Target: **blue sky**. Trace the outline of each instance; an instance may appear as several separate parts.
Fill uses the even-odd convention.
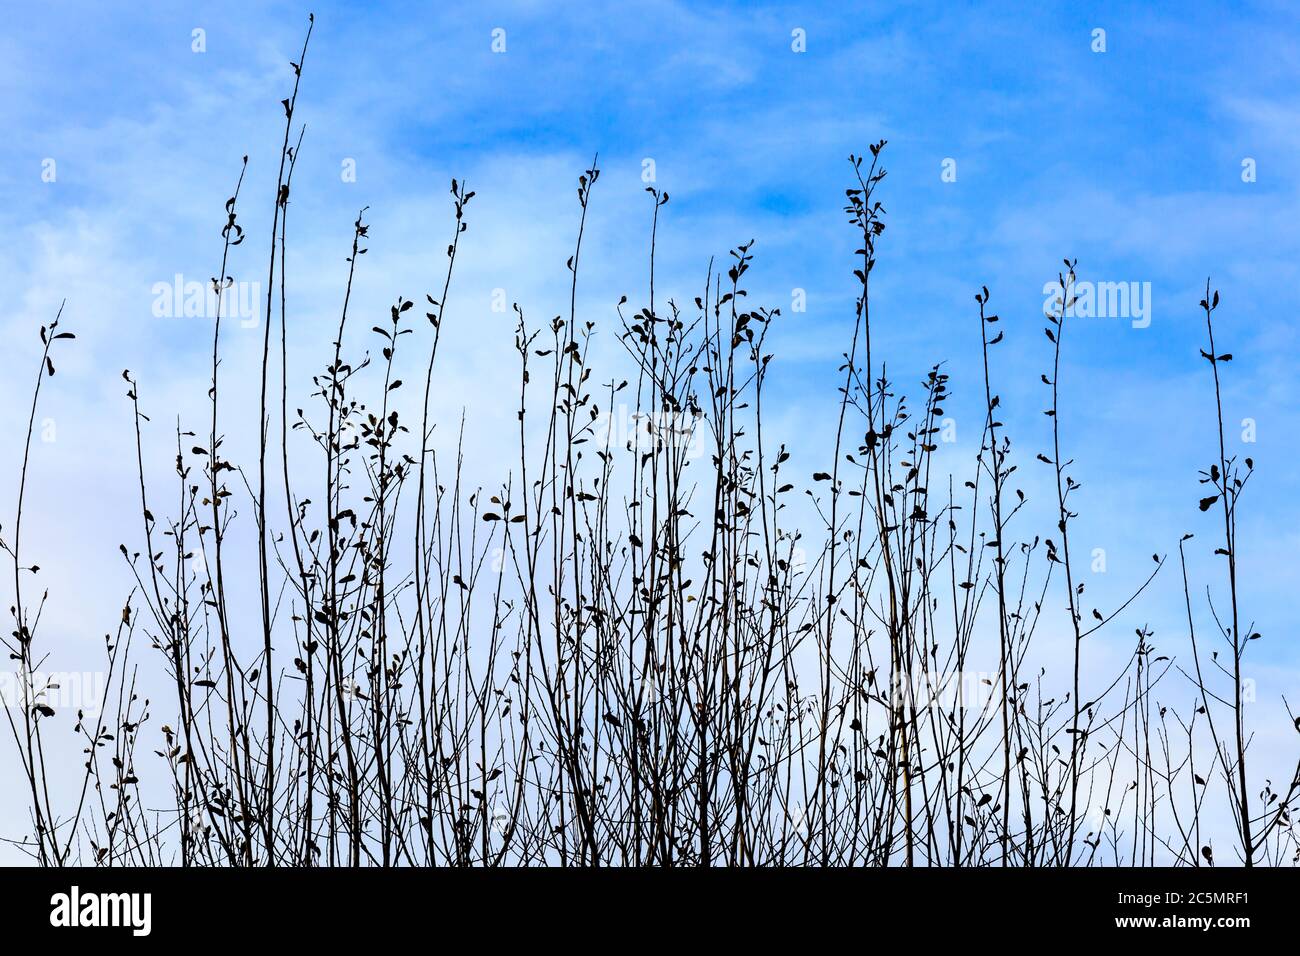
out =
[[[368,204],[372,243],[356,292],[362,308],[382,314],[395,296],[433,292],[450,228],[447,181],[457,175],[475,189],[463,267],[450,303],[449,362],[436,402],[448,414],[468,407],[481,468],[492,471],[494,435],[514,414],[492,400],[512,375],[512,317],[491,312],[491,291],[500,287],[536,321],[562,312],[577,209],[573,181],[597,151],[604,173],[595,193],[580,306],[591,319],[612,324],[619,295],[644,302],[650,206],[640,174],[647,157],[672,198],[661,225],[658,283],[686,305],[699,293],[709,257],[756,239],[751,301],[783,309],[772,387],[782,400],[776,429],[812,467],[824,465],[837,361],[852,329],[854,237],[840,212],[852,153],[887,138],[886,222],[872,297],[878,347],[907,391],[936,360],[949,363],[961,454],[978,443],[976,290],[986,284],[1006,325],[996,373],[1030,491],[1047,491],[1031,460],[1048,439],[1040,376],[1050,358],[1041,327],[1042,290],[1066,256],[1078,257],[1081,280],[1152,283],[1152,324],[1139,330],[1123,319],[1073,319],[1062,378],[1065,437],[1082,483],[1078,539],[1108,551],[1112,578],[1130,580],[1191,530],[1208,553],[1214,524],[1196,511],[1196,471],[1213,457],[1212,398],[1197,304],[1208,274],[1222,294],[1219,339],[1236,357],[1225,380],[1228,420],[1255,419],[1257,475],[1242,518],[1246,598],[1266,639],[1255,650],[1263,692],[1296,690],[1294,616],[1300,522],[1296,395],[1300,109],[1300,16],[1285,3],[1185,4],[1159,9],[1119,4],[695,4],[629,2],[605,4],[319,4],[298,110],[308,128],[294,185],[289,271],[300,332],[291,361],[298,370],[317,367],[340,296],[351,221]],[[140,375],[145,403],[161,423],[202,408],[210,330],[202,321],[153,317],[151,286],[178,273],[203,280],[219,266],[221,211],[245,152],[251,156],[241,219],[252,235],[232,273],[258,278],[268,224],[279,130],[309,7],[297,4],[63,3],[10,10],[0,43],[1,279],[8,291],[2,449],[11,462],[39,325],[66,295],[76,346],[67,350],[45,407],[59,438],[39,447],[33,506],[48,584],[82,597],[51,611],[51,627],[66,642],[99,640],[129,587],[115,547],[132,536],[129,417],[118,375],[127,366]],[[1138,618],[1116,629],[1119,646],[1146,619],[1173,649],[1185,649],[1178,581],[1165,574]],[[261,335],[230,333],[228,366],[237,380],[255,361]],[[163,428],[147,439],[164,474],[169,440]],[[807,312],[788,315],[793,288],[807,290]],[[206,30],[206,52],[191,51],[193,29]],[[57,161],[57,181],[42,182],[44,159]],[[1255,160],[1257,181],[1242,182],[1242,161]],[[491,52],[495,28],[505,29],[506,52]],[[941,181],[944,160],[956,160],[956,182]],[[806,53],[791,50],[795,29],[806,31]],[[1104,29],[1106,52],[1093,52],[1093,30]],[[253,406],[234,395],[232,417]],[[351,158],[357,182],[339,175]],[[1124,589],[1099,580],[1101,596]]]

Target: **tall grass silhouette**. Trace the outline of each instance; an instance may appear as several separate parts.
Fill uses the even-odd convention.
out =
[[[850,160],[844,214],[860,244],[845,272],[857,286],[854,329],[837,371],[834,441],[814,474],[791,474],[791,452],[768,427],[769,334],[782,314],[748,303],[752,244],[737,246],[687,305],[655,296],[655,254],[668,194],[648,188],[649,284],[642,306],[619,302],[615,327],[627,362],[603,373],[592,366],[594,323],[576,307],[588,210],[599,199],[597,163],[579,175],[567,314],[539,325],[515,305],[515,335],[517,443],[493,488],[468,486],[462,450],[449,458],[432,450],[433,413],[458,253],[468,233],[474,191],[452,181],[445,262],[422,301],[399,296],[371,333],[376,356],[349,353],[353,284],[370,240],[364,208],[355,219],[337,327],[301,410],[289,404],[288,342],[295,332],[284,274],[305,41],[286,109],[269,244],[257,422],[221,418],[223,314],[214,321],[208,420],[175,426],[174,485],[151,487],[143,432],[155,427],[144,374],[122,373],[135,426],[141,524],[136,542],[120,550],[137,584],[105,646],[107,683],[98,714],[58,714],[41,679],[40,615],[22,550],[23,495],[33,462],[24,455],[15,517],[2,542],[14,565],[13,632],[6,640],[23,700],[6,712],[31,824],[17,842],[40,865],[1058,866],[1296,862],[1300,764],[1279,790],[1249,770],[1242,664],[1253,636],[1238,597],[1238,507],[1255,466],[1226,450],[1214,289],[1202,303],[1219,436],[1198,508],[1222,514],[1223,576],[1207,609],[1178,542],[1193,660],[1185,673],[1139,627],[1124,665],[1098,684],[1086,677],[1087,639],[1132,607],[1167,563],[1159,554],[1117,607],[1090,609],[1070,542],[1077,468],[1069,449],[1076,415],[1058,401],[1077,266],[1065,260],[1043,350],[1052,447],[1024,453],[1001,420],[999,344],[1035,330],[997,316],[987,287],[975,294],[964,342],[980,349],[984,414],[979,451],[967,472],[954,472],[935,457],[951,382],[940,364],[928,370],[913,401],[887,376],[870,307],[877,246],[885,240],[883,141]],[[1026,658],[1042,626],[1068,636],[1070,669],[1056,689]],[[1034,528],[1016,472],[1045,463],[1051,469],[1055,526]],[[225,207],[216,297],[223,304],[233,250],[244,243],[242,171]],[[43,345],[26,440],[57,349],[74,346],[56,318],[41,333]],[[57,773],[45,755],[70,722],[85,751],[79,774]],[[256,567],[257,628],[248,630],[231,611],[231,582]],[[257,461],[229,461],[223,435],[258,428]],[[403,384],[394,373],[397,350],[417,350],[425,380]],[[136,689],[141,668],[165,675],[169,699],[143,700]],[[600,427],[620,401],[632,409],[633,435]],[[1226,805],[1232,827],[1211,832],[1207,806]],[[986,644],[995,651],[992,671],[976,670]],[[236,523],[252,521],[255,537],[231,536]]]

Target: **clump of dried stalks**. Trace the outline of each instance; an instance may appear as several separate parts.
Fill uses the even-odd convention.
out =
[[[1216,862],[1202,810],[1214,790],[1231,813],[1218,856],[1247,863],[1296,861],[1292,818],[1300,783],[1253,795],[1240,666],[1251,636],[1237,607],[1237,507],[1255,466],[1225,449],[1212,289],[1203,303],[1220,436],[1200,510],[1221,513],[1227,604],[1215,609],[1216,651],[1211,660],[1183,561],[1193,668],[1162,705],[1154,694],[1172,666],[1141,628],[1125,666],[1102,686],[1084,686],[1080,659],[1093,635],[1140,595],[1152,578],[1135,582],[1127,603],[1087,615],[1072,539],[1069,418],[1056,399],[1076,268],[1067,260],[1047,328],[1052,449],[1057,524],[1040,535],[1026,524],[1015,474],[1023,460],[999,418],[997,347],[1005,333],[985,288],[976,297],[985,412],[980,450],[966,481],[934,462],[950,377],[934,366],[915,405],[897,392],[874,345],[869,288],[883,231],[881,142],[852,162],[845,214],[858,237],[856,324],[839,373],[835,444],[812,479],[788,474],[789,451],[764,432],[767,337],[780,312],[747,305],[751,247],[743,244],[689,307],[655,300],[653,258],[665,195],[651,187],[651,286],[640,310],[620,302],[617,331],[629,357],[628,378],[598,386],[589,356],[594,327],[575,307],[586,218],[600,174],[595,164],[580,176],[568,315],[535,328],[517,305],[518,445],[497,489],[465,487],[460,458],[443,461],[429,448],[440,331],[455,318],[446,305],[473,192],[453,180],[445,269],[422,308],[401,297],[372,332],[381,361],[345,353],[352,283],[369,235],[358,215],[337,331],[305,410],[289,407],[284,253],[296,145],[290,145],[302,57],[286,111],[269,255],[256,475],[225,457],[222,430],[252,425],[220,420],[222,318],[212,332],[211,418],[193,433],[177,429],[174,488],[148,488],[141,429],[149,427],[135,376],[124,372],[136,424],[141,524],[137,549],[121,548],[138,584],[106,649],[109,681],[100,714],[77,716],[86,761],[78,788],[51,784],[48,738],[68,731],[37,685],[39,608],[23,588],[22,497],[4,546],[14,565],[13,633],[6,642],[27,698],[6,712],[32,817],[22,845],[39,864],[328,865],[1070,865]],[[229,582],[252,565],[228,540],[238,497],[255,523],[260,626],[251,634],[230,619]],[[1037,629],[1049,625],[1073,641],[1070,683],[1054,698],[1023,664]],[[964,680],[980,639],[997,645],[987,701],[971,702]],[[596,427],[620,400],[643,426],[622,445]],[[238,186],[226,206],[220,273],[243,238]],[[403,388],[392,372],[397,349],[422,349],[425,380]],[[142,700],[135,687],[138,666],[165,669],[170,699]],[[59,339],[57,319],[46,330],[32,413]],[[305,470],[324,475],[324,498],[313,502],[294,483]],[[309,437],[307,461],[290,454],[293,433]],[[800,491],[812,521],[786,520]]]

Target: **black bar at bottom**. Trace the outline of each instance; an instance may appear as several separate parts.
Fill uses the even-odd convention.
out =
[[[1042,940],[1077,940],[1103,935],[1160,937],[1197,934],[1225,942],[1258,930],[1280,934],[1294,928],[1300,880],[1295,870],[1185,869],[646,871],[612,870],[198,870],[10,869],[0,876],[0,915],[8,945],[30,938],[107,937],[127,943],[220,942],[317,942],[334,946],[403,945],[397,935],[409,930],[469,940],[480,936],[496,948],[511,940],[527,945],[582,938],[594,946],[609,942],[673,943],[687,927],[694,943],[704,931],[730,944],[747,937],[774,942],[773,931],[807,934],[810,945],[825,932],[862,934],[875,924],[918,944],[933,940],[983,942],[1006,937],[989,933],[1051,933]]]

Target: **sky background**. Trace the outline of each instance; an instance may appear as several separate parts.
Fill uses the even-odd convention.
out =
[[[619,3],[612,4],[57,3],[8,9],[0,36],[0,280],[7,292],[0,397],[0,525],[8,529],[41,325],[68,299],[63,325],[79,337],[58,351],[39,417],[55,427],[35,448],[24,545],[52,596],[44,627],[55,668],[91,668],[132,584],[116,546],[139,547],[131,416],[120,372],[130,367],[155,426],[145,437],[150,472],[165,479],[174,453],[174,421],[203,421],[212,323],[153,315],[154,283],[213,276],[220,266],[222,209],[248,153],[240,220],[250,234],[227,270],[239,280],[263,281],[283,110],[310,9],[317,15],[295,118],[307,125],[290,208],[291,376],[323,367],[341,302],[352,222],[366,205],[371,239],[354,294],[363,333],[396,299],[440,291],[454,175],[476,191],[449,307],[435,405],[447,421],[466,413],[471,468],[488,483],[505,475],[499,441],[513,427],[514,317],[491,310],[495,288],[538,323],[567,309],[567,271],[578,215],[574,181],[598,151],[603,174],[593,194],[578,308],[609,332],[600,348],[615,360],[615,303],[644,304],[651,205],[641,174],[647,157],[671,200],[661,217],[656,292],[688,306],[702,290],[709,259],[755,239],[750,302],[783,310],[774,337],[770,433],[790,444],[807,473],[830,462],[837,366],[853,329],[855,237],[841,209],[853,154],[884,138],[886,228],[873,281],[874,347],[911,395],[932,363],[946,362],[956,397],[954,461],[979,449],[978,289],[987,284],[1006,335],[993,368],[1031,500],[1047,504],[1049,471],[1032,460],[1051,440],[1040,373],[1049,369],[1050,345],[1041,332],[1043,289],[1066,257],[1078,257],[1080,280],[1151,283],[1151,326],[1137,330],[1122,318],[1071,319],[1061,378],[1064,438],[1079,482],[1075,553],[1107,549],[1107,574],[1085,576],[1098,605],[1123,594],[1190,530],[1198,580],[1210,581],[1216,517],[1199,514],[1197,472],[1214,458],[1213,399],[1199,301],[1208,275],[1222,296],[1216,336],[1235,361],[1224,368],[1230,454],[1252,455],[1258,467],[1240,519],[1243,602],[1260,633],[1247,670],[1259,683],[1261,748],[1290,748],[1295,732],[1277,716],[1278,696],[1300,697],[1300,657],[1295,630],[1300,469],[1295,451],[1300,181],[1300,18],[1288,3],[1182,4],[1162,10],[1117,4],[753,4]],[[1135,627],[1149,622],[1163,652],[1188,654],[1181,582],[1171,566],[1133,612],[1097,639],[1096,659],[1127,656]],[[254,441],[261,330],[230,327],[225,339],[232,457]],[[1241,419],[1256,421],[1257,443],[1240,442]],[[807,311],[791,313],[792,290],[806,290]],[[941,179],[945,159],[956,160],[956,182]],[[792,50],[793,30],[805,30],[806,52]],[[491,51],[496,28],[505,30],[505,53]],[[194,29],[205,30],[206,51],[192,51]],[[1250,158],[1258,180],[1243,183],[1242,161]],[[42,181],[45,159],[55,160],[56,181]]]

